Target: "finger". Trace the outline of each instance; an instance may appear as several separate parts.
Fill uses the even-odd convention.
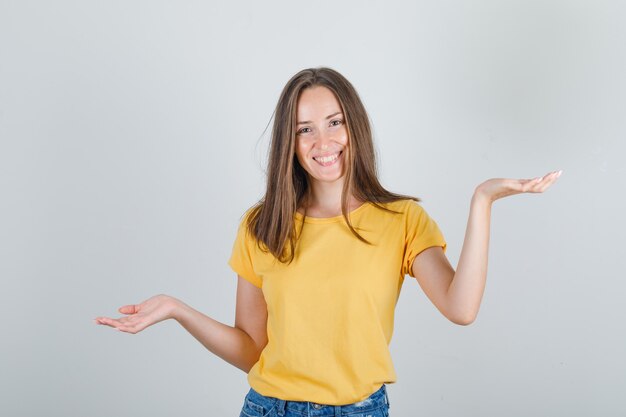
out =
[[[552,171],[541,177],[534,178],[528,185],[527,192],[540,193],[542,192],[552,183],[555,176],[559,171]]]
[[[134,333],[132,334],[136,333],[134,331],[130,331],[127,327],[121,326],[116,328],[118,329],[117,330],[121,332],[128,333]]]
[[[537,187],[543,179],[543,177],[537,177],[530,180],[527,180],[527,182],[523,184],[522,188],[524,192],[536,192]]]
[[[123,325],[118,327],[117,330],[128,333],[135,334],[142,330],[146,327],[145,326],[141,326],[139,322],[131,325]]]
[[[543,192],[547,189],[557,180],[559,176],[558,172],[556,172],[552,174],[551,173],[549,177],[542,185],[539,192]]]
[[[120,324],[118,320],[113,319],[106,317],[102,317],[97,320],[100,322],[100,323],[108,326],[116,328],[120,326]]]
[[[96,320],[98,324],[107,325],[111,326],[111,319],[106,317],[99,317],[94,320]]]
[[[105,324],[106,317],[99,317],[101,316],[94,318],[93,321],[97,324]]]
[[[553,171],[538,179],[535,179],[529,189],[529,192],[537,193],[541,193],[551,185],[557,177],[558,171]]]
[[[556,171],[551,171],[544,176],[556,176],[557,178],[561,175],[562,171],[563,170],[554,170]]]
[[[126,305],[121,307],[117,310],[121,313],[126,314],[133,314],[139,311],[139,309],[137,305]]]
[[[545,177],[542,178],[552,178],[556,177],[557,178],[561,175],[562,171],[563,170],[556,170],[550,172],[543,176]]]

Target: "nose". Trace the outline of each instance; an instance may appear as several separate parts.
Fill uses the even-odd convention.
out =
[[[321,132],[319,135],[318,140],[318,144],[320,148],[320,149],[324,150],[328,149],[329,145],[329,143],[333,140],[333,136],[332,135],[325,132]]]

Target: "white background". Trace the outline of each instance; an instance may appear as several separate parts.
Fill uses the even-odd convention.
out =
[[[512,196],[493,204],[487,289],[477,321],[467,328],[449,323],[426,298],[413,278],[407,277],[396,311],[396,325],[391,347],[399,381],[388,386],[392,416],[625,416],[623,394],[626,383],[623,262],[626,113],[626,7],[619,1],[334,1],[306,2],[94,1],[0,1],[0,316],[3,322],[0,349],[0,414],[7,416],[237,416],[249,387],[243,372],[210,353],[174,321],[163,322],[134,336],[92,323],[92,318],[103,315],[118,317],[117,308],[164,292],[224,323],[234,324],[236,277],[227,264],[240,215],[264,193],[264,168],[270,128],[264,133],[283,85],[300,69],[325,65],[340,71],[356,86],[372,119],[383,185],[393,191],[415,195],[445,233],[451,264],[457,266],[474,186],[491,177],[530,178],[561,168],[564,174],[546,193]]]

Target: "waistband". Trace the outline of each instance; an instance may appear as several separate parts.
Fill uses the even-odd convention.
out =
[[[383,406],[389,406],[389,401],[385,383],[378,390],[362,401],[344,405],[328,405],[305,401],[294,401],[284,400],[273,397],[265,396],[250,388],[245,400],[250,402],[255,406],[261,406],[267,411],[276,408],[278,416],[284,416],[287,410],[293,413],[297,413],[307,417],[318,416],[332,416],[339,417],[355,413],[361,413],[375,410]]]

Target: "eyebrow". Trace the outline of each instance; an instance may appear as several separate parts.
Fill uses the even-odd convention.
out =
[[[340,111],[338,112],[337,112],[327,116],[326,119],[327,120],[337,115],[343,113]],[[309,123],[313,123],[310,121],[300,121],[302,122],[297,122],[297,125],[305,124]]]

